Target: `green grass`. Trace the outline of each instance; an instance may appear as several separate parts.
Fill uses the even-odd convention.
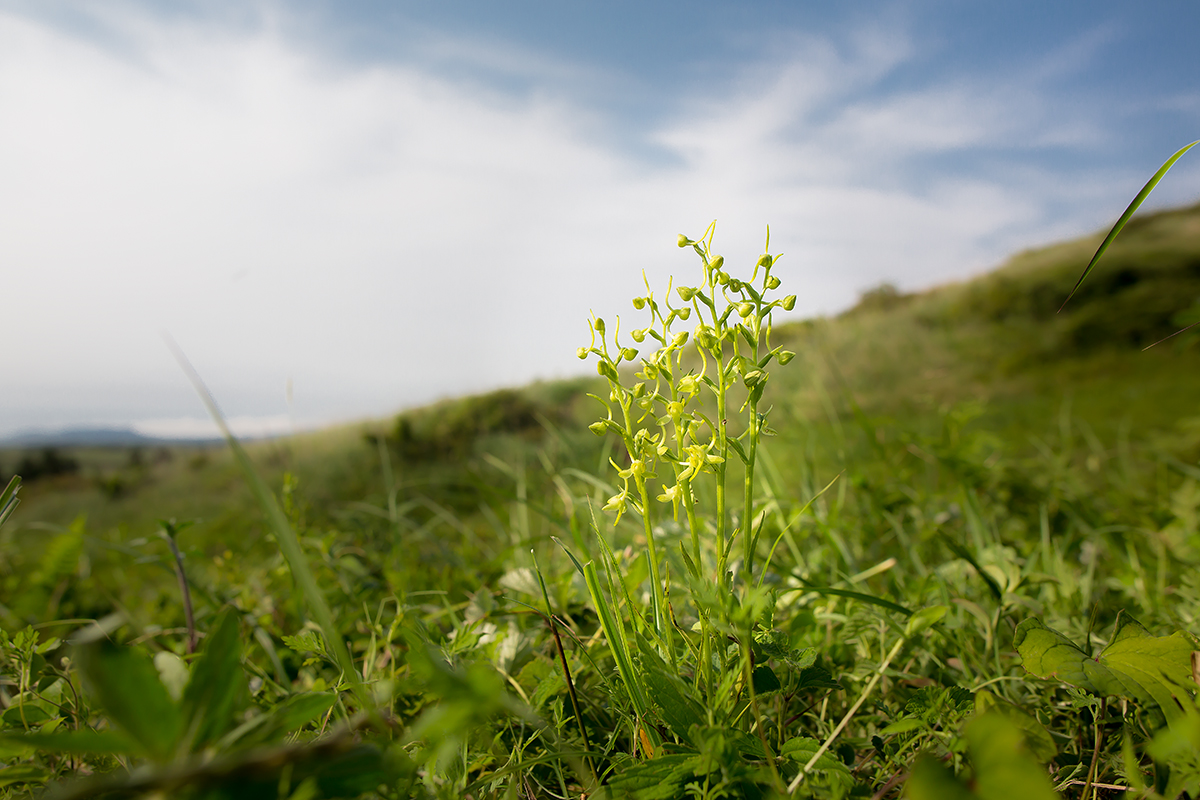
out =
[[[1188,322],[1200,295],[1200,206],[1133,219],[1062,313],[1056,313],[1102,236],[1021,254],[989,276],[911,296],[880,288],[842,316],[774,327],[769,343],[798,353],[786,366],[774,363],[758,404],[770,428],[752,450],[741,381],[730,382],[729,433],[754,460],[750,494],[735,445],[691,480],[696,517],[653,498],[680,478],[668,455],[657,454],[644,489],[630,472],[630,505],[618,522],[612,509],[631,458],[648,458],[636,394],[627,424],[619,408],[636,370],[455,400],[390,419],[246,446],[257,473],[277,496],[279,515],[269,520],[229,451],[172,449],[169,458],[110,451],[76,451],[80,472],[28,481],[0,537],[0,625],[3,637],[0,790],[21,797],[54,779],[95,772],[107,784],[70,784],[63,796],[238,796],[235,786],[255,786],[253,796],[589,797],[972,796],[968,777],[993,791],[1080,797],[1086,783],[1140,786],[1167,798],[1200,791],[1200,722],[1136,692],[1104,699],[1112,684],[1034,676],[1013,632],[1037,619],[1098,654],[1124,611],[1157,636],[1200,629],[1199,354],[1189,333],[1140,351]],[[178,535],[200,628],[218,642],[189,657],[180,589],[158,519],[197,520]],[[201,730],[160,745],[136,693],[112,664],[163,678],[153,714]],[[593,436],[591,425],[611,392],[617,433]],[[665,394],[701,362],[688,353],[660,388]],[[61,639],[98,637],[97,619],[119,648]],[[714,295],[718,291],[708,239],[699,242]],[[197,712],[199,695],[221,697],[211,712]],[[300,549],[283,556],[289,529]],[[294,578],[308,568],[318,589]],[[657,347],[646,335],[639,360]],[[676,272],[692,274],[692,253]]]

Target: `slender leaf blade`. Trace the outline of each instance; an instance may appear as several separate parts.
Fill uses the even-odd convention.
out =
[[[238,614],[234,608],[228,607],[220,615],[206,639],[202,653],[192,667],[190,679],[184,691],[181,707],[192,749],[199,749],[224,734],[231,726],[235,714],[248,698],[247,680],[241,665],[241,649]]]
[[[1060,312],[1075,294],[1079,287],[1091,272],[1096,264],[1146,198],[1180,157],[1200,141],[1198,140],[1181,148],[1169,158],[1143,187],[1126,209],[1101,244],[1060,308]]]

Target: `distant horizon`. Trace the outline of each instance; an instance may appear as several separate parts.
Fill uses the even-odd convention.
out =
[[[716,247],[732,266],[754,264],[769,226],[784,290],[799,297],[789,320],[838,313],[880,282],[912,292],[982,273],[1012,254],[1108,226],[1167,155],[1200,136],[1200,85],[1191,33],[1200,28],[1200,3],[1048,5],[1019,0],[997,8],[925,0],[885,3],[866,11],[840,4],[793,4],[779,0],[566,6],[542,0],[385,3],[378,0],[122,1],[101,6],[76,0],[0,0],[0,172],[0,263],[4,263],[3,363],[0,438],[19,429],[138,424],[161,430],[202,430],[206,412],[160,337],[164,330],[178,342],[230,418],[271,426],[377,419],[443,398],[583,374],[573,352],[586,338],[588,313],[629,316],[644,273],[657,293],[696,272],[696,255],[674,245],[678,233],[696,236],[716,218]],[[1194,204],[1200,196],[1200,156],[1188,154],[1150,199],[1147,209]]]

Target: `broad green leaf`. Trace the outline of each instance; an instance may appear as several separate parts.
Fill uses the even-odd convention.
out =
[[[879,731],[879,736],[889,736],[912,731],[925,727],[925,723],[920,717],[914,716],[908,716],[891,724]]]
[[[904,796],[913,800],[973,800],[976,796],[945,767],[938,758],[923,753],[917,760],[905,785]]]
[[[964,729],[975,777],[974,786],[977,795],[984,800],[1057,800],[1058,795],[1054,791],[1046,772],[1025,747],[1025,739],[1021,730],[1001,714],[986,713],[973,719]]]
[[[695,775],[696,768],[700,765],[700,757],[693,754],[673,754],[659,757],[648,761],[637,763],[621,771],[609,780],[609,786],[620,796],[632,795],[640,800],[669,800],[680,796],[682,785],[685,780]]]
[[[205,641],[203,650],[191,669],[191,677],[184,691],[181,708],[191,750],[198,750],[229,730],[234,715],[244,704],[248,697],[247,681],[240,662],[241,646],[239,635],[239,616],[234,608],[228,607],[218,617]]]
[[[52,776],[49,771],[41,767],[30,764],[17,764],[0,769],[0,788],[25,783],[44,783]]]
[[[131,647],[119,646],[106,639],[83,646],[78,652],[78,663],[86,685],[108,719],[126,733],[151,759],[162,762],[171,759],[180,737],[182,726],[179,709],[171,699],[150,659]]]
[[[823,667],[813,665],[801,671],[796,689],[800,691],[811,689],[839,689],[843,688],[840,683],[833,679],[831,673]]]
[[[337,702],[337,695],[333,693],[300,693],[290,697],[267,712],[250,720],[228,735],[225,740],[244,745],[266,742],[298,730],[327,712]]]
[[[28,725],[35,725],[51,719],[51,714],[37,705],[27,702],[23,706],[15,704],[4,711],[0,718],[5,725],[23,728]]]
[[[1054,800],[1058,798],[1045,771],[1026,749],[1022,731],[1000,713],[988,712],[973,719],[964,730],[973,776],[968,784],[956,777],[936,759],[927,754],[918,758],[905,787],[905,796],[914,800]]]
[[[0,734],[0,739],[7,744],[30,746],[42,751],[84,754],[122,754],[133,755],[141,752],[141,748],[129,739],[113,731],[97,731],[85,729],[84,730],[47,733],[15,734]]]
[[[1172,155],[1160,168],[1143,187],[1126,209],[1110,231],[1099,247],[1061,307],[1060,312],[1074,295],[1082,283],[1091,272],[1096,264],[1146,198],[1180,157],[1199,142],[1199,140],[1185,146]]]
[[[1041,677],[1053,677],[1097,695],[1118,695],[1160,708],[1169,722],[1182,715],[1180,703],[1197,689],[1192,673],[1192,653],[1198,648],[1195,639],[1182,630],[1165,637],[1154,637],[1139,623],[1122,610],[1118,615],[1114,635],[1109,645],[1097,657],[1092,658],[1063,635],[1049,628],[1036,618],[1025,620],[1015,630],[1014,643],[1028,672]]]
[[[1010,703],[985,690],[975,692],[975,709],[978,714],[988,712],[999,713],[1020,729],[1025,736],[1025,744],[1040,763],[1049,763],[1058,753],[1057,746],[1048,730],[1036,718]]]
[[[905,630],[905,636],[910,638],[923,632],[942,619],[949,610],[949,606],[943,605],[936,605],[919,610],[909,617]]]
[[[690,730],[693,725],[703,726],[705,722],[703,707],[693,698],[681,679],[672,673],[666,664],[640,636],[639,643],[643,667],[642,674],[649,698],[659,710],[661,718],[676,735],[686,742],[692,743]]]
[[[803,765],[808,763],[821,746],[821,742],[813,738],[807,737],[795,737],[784,743],[780,749],[780,755]],[[825,752],[817,760],[812,769],[819,773],[824,773],[835,781],[848,785],[852,782],[851,773],[844,763],[831,753]]]
[[[754,690],[756,695],[761,695],[780,691],[782,686],[777,676],[771,668],[765,665],[759,665],[754,668],[752,676]]]

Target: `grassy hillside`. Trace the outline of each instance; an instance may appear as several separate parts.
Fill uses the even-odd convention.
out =
[[[909,296],[881,286],[841,316],[779,326],[769,340],[798,354],[785,367],[774,363],[759,406],[767,424],[750,498],[758,539],[748,577],[739,545],[727,565],[741,593],[732,607],[710,593],[725,559],[708,540],[689,555],[688,519],[668,502],[650,525],[603,510],[632,462],[618,437],[589,432],[611,387],[601,378],[549,383],[454,400],[380,420],[248,446],[299,539],[364,678],[376,681],[390,716],[405,732],[387,752],[404,761],[417,795],[498,797],[515,790],[502,766],[529,749],[522,793],[578,791],[597,761],[614,797],[657,783],[682,791],[685,774],[645,772],[670,753],[672,768],[725,787],[706,796],[772,796],[807,759],[772,761],[763,750],[825,737],[878,671],[888,677],[837,746],[849,778],[824,761],[813,778],[818,796],[894,795],[918,752],[931,751],[965,777],[968,736],[953,738],[968,711],[951,687],[968,692],[979,712],[993,695],[1050,729],[1036,754],[1061,789],[1089,774],[1125,781],[1121,729],[1142,747],[1157,739],[1153,707],[1137,717],[1026,676],[1013,634],[1018,622],[1043,617],[1079,641],[1103,639],[1123,610],[1158,633],[1197,628],[1200,495],[1200,351],[1191,332],[1141,350],[1200,318],[1200,211],[1200,206],[1136,218],[1062,314],[1057,311],[1101,237],[1026,252],[979,279]],[[226,448],[154,450],[0,454],[0,473],[28,458],[46,468],[22,489],[22,506],[0,533],[0,626],[11,632],[31,623],[48,632],[120,610],[130,623],[119,637],[157,652],[182,654],[186,620],[162,519],[193,522],[179,536],[201,631],[227,603],[238,609],[258,708],[338,684],[337,654],[293,638],[318,627],[280,539]],[[593,590],[562,548],[621,573],[605,590],[630,632],[633,660],[657,699],[641,710],[626,673]],[[904,617],[927,605],[948,614],[927,645],[905,644]],[[1191,773],[1138,749],[1153,786],[1164,792]],[[672,611],[665,617],[642,553],[657,539]],[[744,470],[729,452],[728,524],[738,531]],[[552,604],[575,643],[559,657],[538,610]],[[586,710],[573,713],[555,659],[571,665]],[[1111,736],[1099,749],[1078,721],[1084,712]],[[696,483],[696,504],[726,503],[717,489]],[[707,707],[702,737],[679,720]],[[11,682],[0,699],[8,725],[18,692]],[[537,587],[530,552],[546,573],[546,594]],[[537,727],[533,719],[554,719],[556,735]],[[897,635],[895,667],[882,657]],[[342,692],[339,715],[358,702]],[[712,520],[691,527],[720,536]]]

